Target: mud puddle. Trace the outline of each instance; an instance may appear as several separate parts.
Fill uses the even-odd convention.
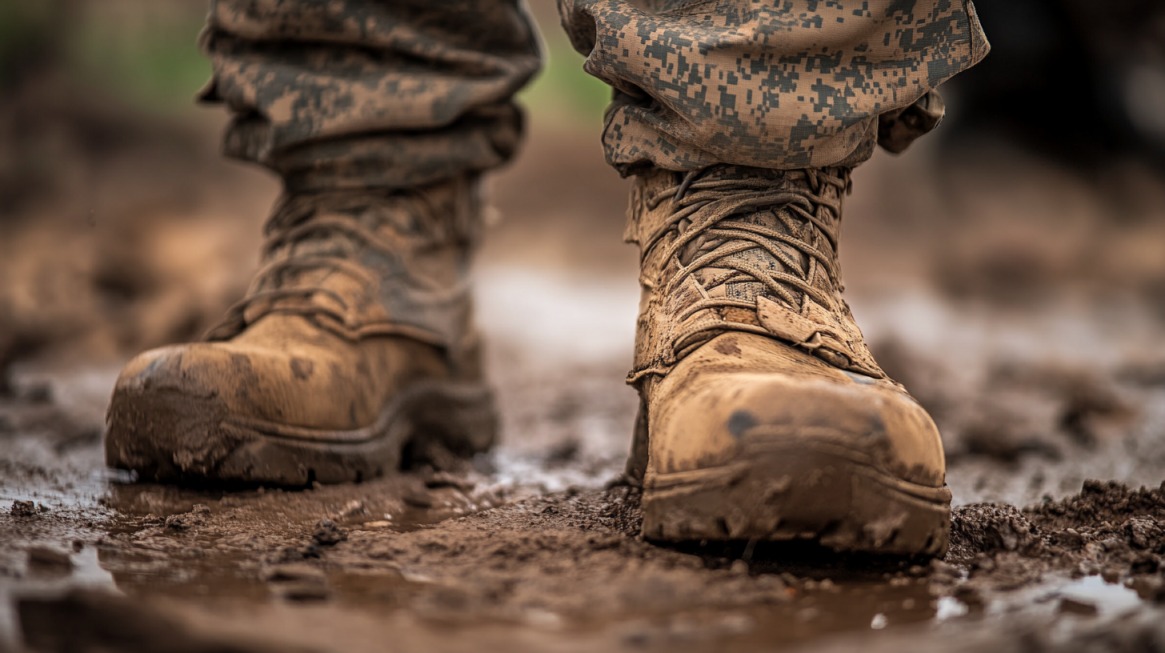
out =
[[[908,636],[923,648],[990,627],[999,627],[996,639],[966,650],[985,650],[1015,636],[1014,624],[1042,624],[1040,632],[1082,632],[1127,623],[1153,612],[1160,595],[1160,537],[1136,533],[1139,526],[1158,521],[1165,502],[1157,491],[1131,493],[1118,485],[1098,485],[1053,507],[1022,512],[977,505],[956,512],[956,543],[946,562],[841,559],[814,548],[767,545],[657,547],[637,539],[635,493],[620,489],[544,495],[455,519],[401,530],[359,522],[343,526],[303,520],[280,532],[240,518],[236,509],[197,503],[162,520],[169,526],[134,526],[113,517],[105,535],[68,554],[72,568],[47,571],[30,562],[19,581],[13,618],[34,650],[87,650],[86,645],[117,643],[121,650],[164,650],[172,631],[163,636],[143,624],[170,623],[195,650],[283,650],[378,650],[389,633],[408,649],[456,650],[485,641],[508,650],[754,650],[830,646],[873,636]],[[67,616],[75,626],[67,640],[51,626]],[[1057,529],[1051,522],[1072,512],[1069,528]],[[257,530],[265,540],[262,546],[252,545]],[[1117,510],[1130,517],[1113,520]]]

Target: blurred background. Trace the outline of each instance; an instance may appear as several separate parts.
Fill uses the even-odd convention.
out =
[[[1137,389],[1165,384],[1165,8],[1154,0],[982,0],[976,4],[994,50],[984,63],[943,88],[949,115],[941,128],[897,158],[881,153],[857,171],[846,211],[842,258],[851,302],[881,361],[931,409],[943,428],[952,460],[1039,465],[1041,460],[1089,460],[1080,473],[983,489],[974,472],[951,479],[976,497],[1022,499],[1058,485],[1078,487],[1079,474],[1156,480],[1162,457],[1144,456],[1074,456],[1133,436],[1161,440],[1161,420]],[[278,190],[273,177],[217,155],[224,112],[195,106],[192,98],[210,74],[194,43],[206,9],[202,0],[41,0],[0,5],[0,396],[30,370],[50,370],[67,385],[73,370],[102,370],[86,377],[90,419],[96,419],[120,360],[143,348],[194,338],[243,292],[256,261],[261,223]],[[480,260],[480,306],[502,392],[512,446],[520,447],[527,428],[562,428],[606,459],[622,457],[635,400],[620,382],[629,363],[637,296],[635,251],[620,242],[627,184],[603,164],[598,139],[607,90],[586,75],[558,26],[552,3],[539,0],[533,8],[547,42],[549,65],[522,97],[530,115],[529,139],[519,159],[489,182],[497,217]]]

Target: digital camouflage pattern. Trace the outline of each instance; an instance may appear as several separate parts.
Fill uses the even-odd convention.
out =
[[[495,167],[511,158],[521,139],[522,116],[512,97],[540,68],[540,48],[537,35],[519,0],[213,0],[200,45],[212,61],[213,77],[201,97],[226,104],[234,116],[224,141],[227,154],[271,167],[294,188],[405,187]]]
[[[984,57],[988,47],[970,1],[962,0],[558,0],[563,22],[574,46],[587,57],[584,68],[616,89],[602,138],[608,160],[626,175],[651,165],[673,170],[693,170],[720,163],[779,169],[858,164],[870,156],[875,142],[897,152],[938,123],[944,110],[934,87]],[[213,0],[202,46],[213,62],[214,76],[202,97],[227,104],[235,116],[226,136],[227,153],[271,167],[295,187],[406,186],[498,166],[512,156],[520,141],[523,118],[512,97],[540,68],[537,34],[519,0],[325,0]]]
[[[616,88],[615,100],[607,115],[604,142],[608,161],[626,172],[650,163],[671,170],[695,170],[718,162],[781,169],[857,164],[870,156],[879,132],[878,117],[908,108],[946,79],[976,63],[988,49],[970,2],[953,0],[560,0],[561,12],[575,47],[587,56],[585,69]],[[886,125],[881,130],[892,136],[895,150],[934,124],[921,120],[912,130]]]

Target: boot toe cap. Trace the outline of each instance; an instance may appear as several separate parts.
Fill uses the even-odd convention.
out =
[[[767,452],[818,449],[853,458],[902,480],[934,488],[944,485],[945,461],[939,432],[927,412],[907,393],[891,382],[832,369],[822,371],[823,364],[808,355],[793,351],[778,369],[756,369],[757,365],[715,365],[694,356],[689,370],[675,369],[681,374],[661,384],[652,408],[650,470],[663,474],[730,464]]]
[[[220,371],[219,365],[200,363],[208,358],[197,354],[210,346],[200,344],[159,348],[138,355],[124,367],[115,385],[106,418],[105,452],[107,465],[117,468],[133,470],[145,478],[176,478],[188,473],[207,474],[231,447],[224,442],[222,422],[229,410],[215,381]]]

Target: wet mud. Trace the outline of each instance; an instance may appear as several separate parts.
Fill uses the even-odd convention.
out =
[[[857,644],[877,650],[1074,650],[1085,641],[1099,650],[1150,650],[1165,643],[1165,488],[1153,483],[1165,460],[1162,432],[1165,388],[1153,375],[1127,373],[1132,363],[1119,357],[1103,365],[1087,359],[1011,368],[987,348],[976,381],[947,375],[923,347],[903,344],[907,326],[877,346],[887,363],[944,380],[919,393],[945,428],[956,505],[949,553],[937,560],[842,556],[810,544],[692,542],[662,547],[641,539],[638,491],[619,476],[634,408],[633,394],[618,383],[619,358],[595,340],[588,355],[546,363],[540,352],[559,346],[553,338],[513,341],[502,334],[508,317],[485,310],[486,330],[497,335],[491,356],[508,431],[501,447],[453,472],[423,469],[355,485],[225,491],[141,483],[101,466],[100,407],[116,367],[72,371],[18,367],[12,393],[0,402],[4,504],[0,506],[0,580],[5,606],[0,618],[6,644],[27,650],[338,651],[382,650],[387,640],[402,650],[463,650],[467,647],[512,650],[846,650]],[[512,277],[486,274],[486,294],[504,291]],[[900,314],[896,304],[872,302],[866,308]],[[1003,398],[1025,392],[1012,410]]]

